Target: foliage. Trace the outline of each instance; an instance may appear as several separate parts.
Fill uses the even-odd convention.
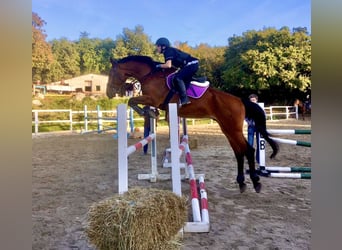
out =
[[[238,88],[242,89],[244,88],[253,91],[260,91],[280,88],[284,90],[289,89],[297,89],[304,92],[306,88],[311,87],[311,37],[307,34],[306,29],[302,28],[294,29],[292,33],[286,26],[278,31],[273,28],[268,28],[261,31],[249,31],[240,36],[235,36],[229,39],[229,47],[226,49],[224,65],[222,69],[222,77],[224,81],[223,89],[227,91]]]
[[[77,49],[79,53],[80,61],[80,73],[83,74],[93,73],[98,74],[107,74],[110,69],[110,63],[109,59],[111,54],[111,50],[115,47],[114,41],[110,39],[100,40],[102,39],[90,39],[88,34],[86,32],[82,32],[79,41],[76,42],[77,46]]]
[[[144,55],[152,57],[155,61],[161,60],[161,56],[156,53],[154,45],[151,41],[149,37],[142,31],[144,31],[143,26],[137,25],[133,31],[127,28],[123,28],[123,34],[118,36],[115,45],[116,45],[114,49],[112,49],[112,56],[119,59],[131,55]]]
[[[51,77],[53,81],[57,81],[63,79],[71,78],[80,75],[80,57],[77,49],[76,44],[70,41],[65,38],[59,40],[55,40],[51,41],[52,51],[57,62],[55,68],[51,72]]]
[[[225,47],[211,47],[206,44],[201,44],[194,48],[190,47],[187,43],[176,42],[176,47],[183,51],[192,55],[198,58],[200,62],[200,66],[199,70],[197,74],[199,76],[206,76],[214,87],[220,88],[220,85],[222,82],[220,71],[221,66],[224,61],[224,57]]]
[[[47,23],[39,17],[36,13],[32,12],[32,81],[35,82],[40,81],[44,82],[48,81],[48,74],[50,69],[50,65],[51,65],[53,61],[53,57],[50,44],[45,41],[47,35],[44,33],[43,26]]]

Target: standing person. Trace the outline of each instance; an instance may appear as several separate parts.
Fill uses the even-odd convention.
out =
[[[191,79],[198,70],[199,68],[199,60],[191,55],[171,46],[169,40],[164,37],[157,39],[156,44],[158,53],[162,53],[164,55],[165,63],[159,64],[155,67],[160,68],[171,68],[172,66],[179,69],[179,70],[175,75],[174,79],[174,83],[175,87],[179,94],[180,98],[180,106],[189,104],[191,103],[186,93],[186,84],[190,83]]]
[[[159,113],[158,109],[155,108],[147,105],[143,107],[144,113],[144,137],[145,139],[148,135],[149,136],[151,129],[150,118],[151,118],[149,114],[149,110],[153,110],[156,115],[156,122],[158,119]],[[148,148],[148,144],[147,144],[143,146],[143,154],[146,155],[147,155]]]
[[[259,147],[258,143],[259,139],[259,135],[256,130],[254,120],[249,118],[244,119],[246,120],[248,126],[247,130],[248,134],[247,132],[248,143],[253,147],[254,147],[254,135],[256,135],[257,148],[256,152],[256,160],[259,164]],[[258,101],[258,97],[256,94],[253,94],[249,95],[249,100],[252,102],[257,103]]]

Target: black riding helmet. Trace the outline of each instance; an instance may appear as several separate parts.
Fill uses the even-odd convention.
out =
[[[163,46],[168,47],[170,47],[170,43],[168,39],[164,37],[161,38],[160,38],[156,41],[155,45]]]

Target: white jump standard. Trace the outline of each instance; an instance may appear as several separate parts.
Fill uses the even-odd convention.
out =
[[[121,104],[117,106],[118,124],[118,183],[118,191],[120,195],[128,190],[128,156],[148,143],[152,143],[151,148],[151,159],[152,171],[157,169],[156,144],[156,140],[155,127],[154,121],[152,122],[151,131],[150,135],[139,142],[131,146],[127,147],[127,121],[126,116],[127,118],[126,104]],[[158,174],[157,172],[152,172],[150,176],[151,181],[155,181]]]

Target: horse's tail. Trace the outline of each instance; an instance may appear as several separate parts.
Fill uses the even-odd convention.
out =
[[[279,146],[277,142],[270,138],[270,134],[267,132],[266,123],[266,116],[264,111],[259,105],[248,100],[242,100],[243,103],[245,107],[246,112],[245,117],[254,120],[257,133],[258,131],[270,145],[272,148],[273,152],[270,157],[271,158],[275,157],[279,150]]]

